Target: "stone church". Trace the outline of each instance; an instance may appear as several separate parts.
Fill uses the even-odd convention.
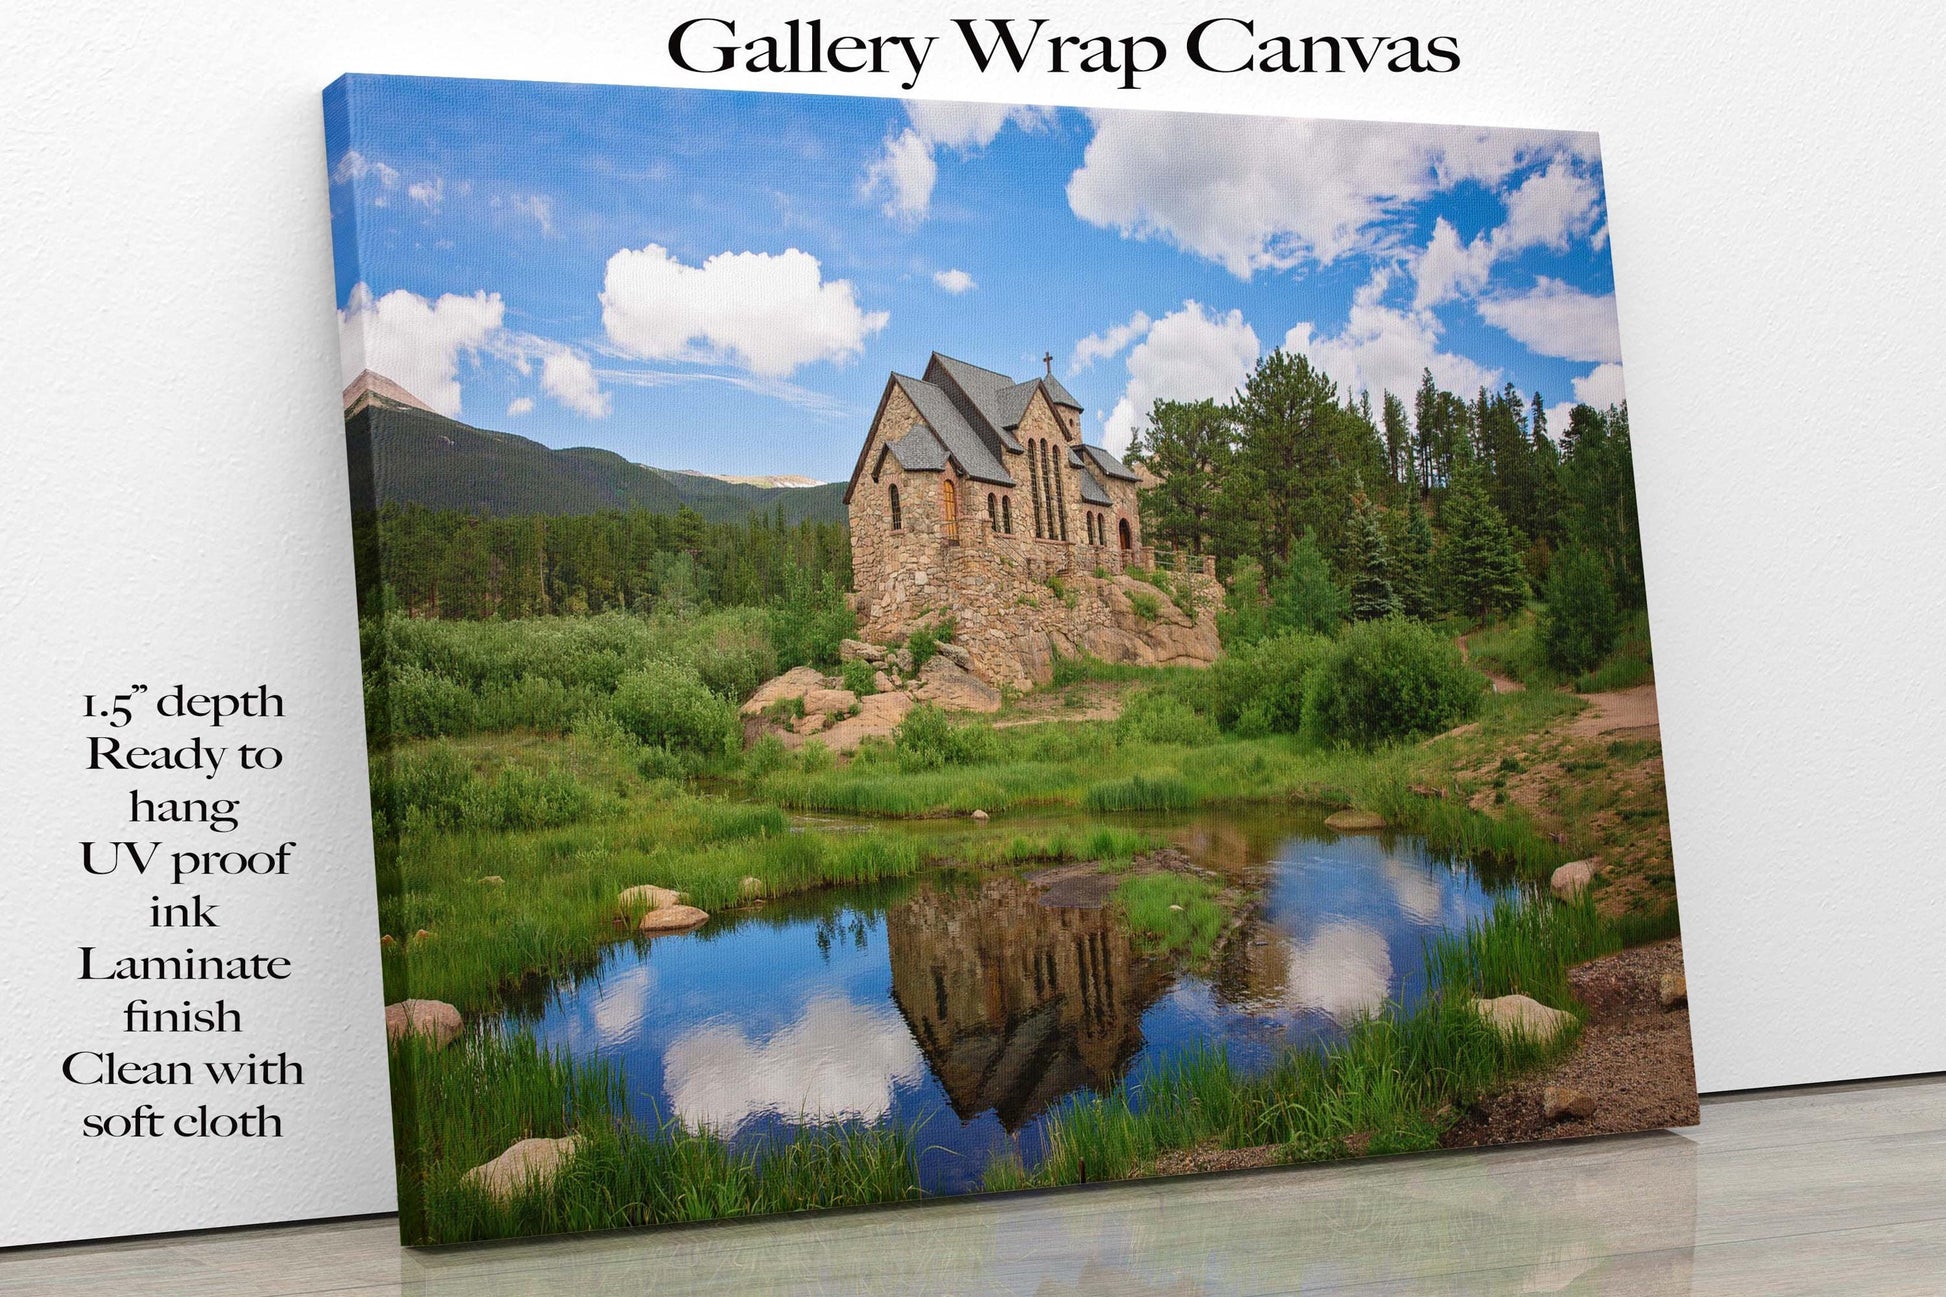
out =
[[[1024,381],[934,352],[920,377],[890,374],[847,487],[856,604],[864,637],[888,643],[927,623],[950,618],[979,675],[994,684],[1030,685],[1050,678],[1054,654],[1091,653],[1107,660],[1165,664],[1208,663],[1218,655],[1213,615],[1222,598],[1211,559],[1183,554],[1161,555],[1143,543],[1138,493],[1155,480],[1081,437],[1081,405],[1048,370]]]

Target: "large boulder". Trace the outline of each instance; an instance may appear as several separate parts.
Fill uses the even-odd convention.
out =
[[[1575,1023],[1573,1015],[1541,1004],[1526,995],[1513,994],[1494,998],[1474,1001],[1474,1008],[1506,1039],[1523,1039],[1536,1044],[1548,1045]]]
[[[700,926],[709,919],[707,911],[683,903],[659,907],[644,914],[637,926],[637,931],[651,935],[688,931]]]
[[[630,887],[618,893],[618,901],[625,909],[639,905],[649,910],[682,904],[683,894],[675,890],[659,886],[643,884]]]
[[[879,666],[888,659],[888,651],[881,647],[864,641],[848,638],[841,641],[840,650],[840,661],[860,661]]]
[[[857,696],[849,690],[820,687],[806,692],[803,696],[803,704],[807,714],[827,715],[848,713],[857,702]]]
[[[1672,1010],[1687,1005],[1686,976],[1681,972],[1664,972],[1659,979],[1658,994],[1659,1003],[1666,1010]]]
[[[824,688],[825,677],[813,668],[800,665],[761,685],[743,705],[742,714],[748,716],[758,715],[777,703],[800,698],[812,690]]]
[[[1588,888],[1601,867],[1600,861],[1591,858],[1566,863],[1553,871],[1550,880],[1550,888],[1556,896],[1564,901],[1573,899]]]
[[[833,751],[847,753],[855,751],[861,742],[868,737],[889,738],[914,704],[911,696],[903,692],[892,691],[870,695],[858,701],[858,714],[838,721],[818,737]]]
[[[1386,828],[1386,822],[1382,816],[1367,810],[1347,808],[1333,813],[1325,819],[1325,826],[1339,833],[1380,831]]]
[[[397,1041],[409,1034],[416,1034],[428,1040],[434,1049],[442,1049],[458,1036],[463,1026],[463,1020],[456,1007],[447,1002],[428,999],[407,999],[385,1006],[385,1021],[388,1041]]]
[[[489,1162],[471,1169],[462,1176],[462,1183],[472,1186],[497,1201],[506,1202],[531,1189],[542,1189],[551,1183],[579,1148],[581,1140],[577,1134],[561,1138],[529,1138],[518,1141]]]
[[[919,683],[912,693],[916,700],[935,704],[943,709],[989,713],[1000,710],[1003,700],[1000,691],[977,677],[963,667],[942,655],[929,659],[919,674]]]
[[[936,645],[937,654],[965,670],[973,670],[973,660],[971,652],[963,646],[949,642],[941,642]]]

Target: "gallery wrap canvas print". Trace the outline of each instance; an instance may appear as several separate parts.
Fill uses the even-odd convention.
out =
[[[638,1226],[1642,1130],[1698,1119],[1629,429],[1598,139],[1550,131],[353,75],[325,93],[329,174],[402,1233],[413,1244]]]

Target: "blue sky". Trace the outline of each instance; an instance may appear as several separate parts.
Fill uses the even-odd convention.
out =
[[[1347,390],[1412,392],[1424,367],[1455,391],[1510,381],[1554,407],[1623,396],[1598,146],[1588,134],[705,91],[356,76],[328,91],[327,144],[345,380],[369,365],[449,415],[558,446],[597,445],[659,467],[841,479],[849,470],[889,370],[918,374],[933,349],[1025,378],[1052,352],[1055,371],[1087,408],[1085,435],[1120,450],[1155,398],[1227,397],[1259,356],[1279,346],[1303,351]]]

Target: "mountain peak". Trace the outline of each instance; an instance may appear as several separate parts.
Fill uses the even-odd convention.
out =
[[[344,414],[349,415],[374,405],[390,408],[414,409],[430,413],[438,413],[393,380],[366,368],[343,389],[342,398]]]

